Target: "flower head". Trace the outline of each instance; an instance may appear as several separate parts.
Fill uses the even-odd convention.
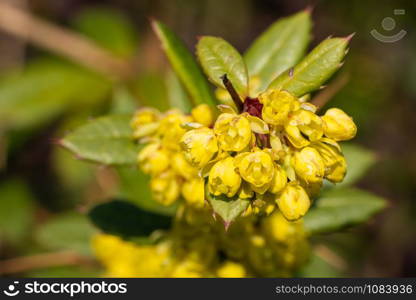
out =
[[[332,108],[327,110],[325,114],[322,118],[324,125],[324,132],[327,137],[332,139],[336,141],[340,141],[349,140],[355,137],[357,129],[355,124],[350,116],[348,116],[345,112],[340,109],[336,108]]]
[[[300,185],[295,182],[291,182],[293,183],[288,184],[281,194],[276,200],[277,203],[281,212],[287,220],[292,221],[296,220],[304,216],[308,210],[310,206],[310,200],[308,195],[305,191]]]
[[[250,123],[244,116],[227,113],[222,113],[218,118],[214,126],[214,131],[217,137],[220,148],[225,151],[241,151],[248,146],[252,135]]]
[[[211,169],[209,173],[208,185],[210,193],[216,196],[223,194],[228,197],[232,197],[236,194],[240,187],[241,182],[241,178],[239,174],[235,170],[234,161],[234,157],[228,157],[224,159],[217,162]]]
[[[262,114],[263,120],[270,124],[275,125],[284,125],[286,122],[290,113],[299,109],[300,103],[294,96],[289,93],[285,91],[275,90],[273,89],[259,95],[259,100],[263,105]]]
[[[214,117],[213,112],[210,106],[206,104],[201,104],[192,109],[191,114],[195,121],[207,127],[211,126],[214,120]]]
[[[169,205],[176,201],[180,194],[180,185],[179,178],[172,172],[167,171],[159,175],[152,178],[150,184],[151,189],[156,200],[161,203],[165,205]]]
[[[158,174],[162,172],[168,168],[170,159],[169,158],[169,154],[166,150],[162,149],[158,143],[152,143],[144,147],[139,153],[137,158],[139,164],[144,172],[148,174]]]
[[[324,176],[325,168],[324,161],[317,150],[311,147],[306,147],[301,150],[294,153],[292,163],[294,168],[297,176],[298,176],[308,183],[321,182]]]
[[[218,150],[217,141],[213,130],[205,127],[202,127],[197,129],[193,129],[189,131],[184,134],[181,140],[181,146],[184,152],[185,156],[191,164],[198,168],[204,167],[213,157]]]

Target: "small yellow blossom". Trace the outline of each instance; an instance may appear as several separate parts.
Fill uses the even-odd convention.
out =
[[[158,133],[161,137],[163,146],[167,148],[175,151],[179,151],[180,149],[178,142],[182,137],[186,131],[182,126],[183,124],[188,123],[192,121],[191,117],[183,114],[180,110],[172,109],[164,114],[164,117],[161,119],[160,124],[158,129]]]
[[[184,134],[181,140],[181,146],[184,151],[185,156],[191,164],[198,168],[204,167],[213,157],[218,150],[217,140],[216,139],[213,130],[205,127],[194,129],[189,131]]]
[[[217,270],[217,276],[221,278],[243,278],[247,275],[244,266],[238,263],[237,263],[231,261],[227,261],[221,265]]]
[[[276,164],[275,167],[274,177],[273,178],[272,183],[269,189],[269,192],[276,194],[283,190],[287,183],[287,176],[285,171],[281,166]]]
[[[269,153],[265,151],[256,148],[253,152],[248,152],[239,154],[235,159],[236,167],[238,168],[239,172],[243,179],[250,183],[251,186],[254,191],[261,194],[265,193],[270,186],[271,183],[274,176],[275,166],[273,161]]]
[[[134,131],[133,136],[136,138],[140,138],[152,134],[157,130],[159,125],[158,121],[160,117],[160,112],[155,109],[151,108],[143,108],[138,110],[137,110],[133,117],[131,121],[131,126]]]
[[[150,182],[150,186],[154,196],[155,200],[164,205],[170,205],[177,200],[180,194],[180,183],[177,176],[171,171],[167,171],[152,178]]]
[[[317,150],[311,147],[304,147],[301,151],[295,152],[292,162],[293,166],[298,177],[299,177],[308,183],[313,183],[322,181],[325,173],[325,167],[324,162],[322,158]]]
[[[247,147],[250,141],[251,137],[251,128],[250,123],[244,116],[227,113],[222,113],[218,118],[214,126],[214,131],[217,137],[220,148],[225,151],[240,151]]]
[[[298,238],[303,232],[303,220],[294,221],[290,222],[282,215],[282,213],[277,211],[268,217],[264,219],[262,223],[262,227],[266,235],[271,239],[278,242],[283,243],[288,243],[292,240]]]
[[[287,220],[292,221],[297,220],[305,215],[308,210],[310,206],[310,201],[309,197],[303,188],[297,183],[293,182],[293,183],[288,184],[281,194],[276,200],[277,203],[281,212]]]
[[[154,144],[149,144],[142,149],[139,153],[137,159],[138,157],[138,162],[142,170],[147,174],[152,174],[152,175],[161,173],[169,167],[169,153],[161,148],[159,144],[153,143]]]
[[[213,112],[211,107],[209,105],[205,104],[201,104],[192,109],[191,114],[195,121],[207,127],[211,126],[213,124],[214,118]]]
[[[319,153],[324,161],[325,169],[325,177],[329,180],[335,183],[341,182],[344,178],[346,173],[346,169],[347,165],[344,157],[340,151],[340,146],[336,142],[329,139],[322,139],[321,141],[317,142],[312,145]]]
[[[175,153],[174,153],[171,159],[171,164],[174,171],[179,174],[183,177],[189,180],[195,178],[197,175],[197,169],[192,166],[185,157],[183,153],[181,152],[177,152]]]
[[[239,174],[235,170],[234,161],[234,157],[228,157],[224,159],[217,162],[211,169],[209,173],[209,177],[208,181],[210,193],[216,196],[223,194],[229,197],[233,197],[236,193],[240,187],[241,182],[241,178]]]
[[[182,194],[187,203],[195,207],[200,207],[204,206],[204,199],[205,201],[204,192],[204,180],[201,178],[197,177],[193,179],[185,182],[183,184],[182,190]]]
[[[336,108],[328,109],[322,119],[324,122],[324,133],[327,137],[337,141],[351,140],[356,134],[357,128],[351,117],[346,114],[345,112],[340,109]]]
[[[284,125],[287,121],[288,117],[290,113],[299,109],[300,103],[294,96],[289,93],[285,91],[273,90],[273,89],[259,95],[259,100],[263,105],[262,114],[263,120],[270,124],[275,125]]]

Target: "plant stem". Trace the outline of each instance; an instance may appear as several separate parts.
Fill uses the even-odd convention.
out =
[[[224,85],[229,93],[237,108],[240,113],[243,109],[243,102],[239,96],[237,92],[232,84],[229,80],[226,74],[224,74],[221,78],[223,82]]]

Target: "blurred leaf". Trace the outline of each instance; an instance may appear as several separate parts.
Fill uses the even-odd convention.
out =
[[[330,278],[339,277],[342,275],[340,271],[333,267],[320,257],[316,255],[312,255],[308,263],[303,267],[299,271],[296,275],[296,277],[309,278]]]
[[[347,162],[347,173],[344,181],[336,185],[338,187],[343,186],[347,186],[353,184],[359,180],[376,161],[376,155],[371,151],[365,148],[355,144],[348,143],[346,144],[342,144],[342,150]]]
[[[154,107],[162,111],[164,111],[170,108],[167,97],[166,84],[165,79],[162,75],[158,73],[148,72],[141,72],[137,78],[132,82],[131,86],[132,92],[134,97],[137,97],[138,101],[141,106],[149,106]]]
[[[305,230],[311,234],[333,232],[349,226],[365,222],[375,214],[386,207],[386,200],[365,191],[351,188],[338,188],[323,192],[321,197],[317,201],[316,205],[304,216]]]
[[[310,39],[311,21],[310,12],[303,11],[291,16],[278,20],[273,24],[262,34],[258,37],[247,51],[244,57],[248,69],[249,77],[258,76],[260,80],[259,92],[263,91],[270,83],[277,76],[289,68],[295,65],[304,54]]]
[[[38,127],[49,121],[65,111],[69,109],[82,108],[95,103],[104,99],[110,89],[110,84],[106,79],[70,64],[56,60],[48,59],[44,59],[31,63],[23,73],[19,74],[15,74],[7,76],[0,81],[0,123],[7,128],[12,129],[22,129]]]
[[[117,170],[120,177],[120,197],[125,200],[135,204],[143,210],[155,213],[169,216],[173,216],[175,213],[177,208],[177,204],[169,206],[165,206],[160,204],[153,199],[149,183],[150,178],[142,172],[136,168],[130,167],[118,167]]]
[[[300,97],[321,87],[321,86],[334,72],[340,68],[342,59],[344,58],[349,40],[349,38],[329,38],[322,42],[316,47],[299,63],[295,66],[293,70],[288,70],[281,74],[270,84],[269,88],[280,89],[286,90],[298,97]]]
[[[33,217],[34,209],[33,205],[34,201],[32,194],[25,183],[16,179],[14,179],[1,183],[0,188],[0,238],[5,238],[13,243],[17,243],[29,234],[33,221]]]
[[[34,270],[24,274],[26,277],[45,278],[96,278],[102,275],[100,270],[89,267],[77,266],[61,266],[57,267],[54,267],[42,269]]]
[[[215,83],[218,87],[225,88],[221,79],[223,75],[226,75],[236,90],[243,99],[248,95],[248,77],[246,65],[238,51],[230,44],[221,38],[209,36],[204,36],[199,41],[197,45],[197,56],[205,72],[213,83]]]
[[[43,245],[51,249],[58,250],[73,250],[83,254],[89,255],[91,253],[90,244],[90,239],[96,232],[95,228],[89,222],[86,216],[75,212],[71,212],[54,217],[46,223],[38,227],[36,234],[36,240]]]
[[[192,105],[187,94],[186,93],[177,77],[174,72],[171,71],[167,73],[166,79],[166,83],[168,95],[169,102],[171,107],[180,109],[182,111],[188,113],[192,110]]]
[[[114,88],[112,106],[110,110],[112,114],[133,114],[138,105],[138,101],[137,100],[133,95],[127,88],[128,87],[121,86]]]
[[[207,198],[212,207],[214,212],[220,216],[223,220],[226,226],[227,227],[232,221],[243,213],[247,208],[250,202],[250,199],[240,199],[236,197],[230,198],[226,197],[223,195],[219,196],[215,196],[206,191]]]
[[[84,10],[75,17],[73,24],[76,29],[93,40],[99,45],[109,50],[115,54],[124,57],[130,57],[135,54],[137,47],[137,33],[132,22],[123,14],[118,10],[102,7],[92,7]]]
[[[104,232],[110,234],[117,235],[125,238],[147,236],[157,229],[169,229],[171,222],[171,217],[163,216],[141,210],[137,206],[127,202],[118,200],[113,200],[113,201],[95,206],[89,213],[89,216],[93,223]]]
[[[80,158],[103,164],[114,165],[135,164],[138,148],[135,144],[132,138],[132,130],[130,126],[131,115],[111,115],[96,119],[78,128],[64,138],[60,144],[74,153]]]
[[[214,106],[216,103],[209,86],[198,65],[189,51],[179,37],[165,25],[159,21],[153,20],[152,24],[154,32],[156,33],[169,60],[173,69],[185,87],[192,99],[194,104],[196,105],[204,103]]]

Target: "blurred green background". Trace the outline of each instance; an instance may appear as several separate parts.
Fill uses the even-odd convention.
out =
[[[416,276],[416,117],[416,35],[416,3],[412,1],[380,1],[222,0],[136,0],[91,1],[83,0],[0,0],[0,5],[14,5],[27,16],[35,16],[47,22],[46,26],[58,31],[63,36],[45,35],[34,43],[9,29],[19,27],[19,18],[3,18],[4,7],[0,6],[0,276],[95,276],[101,271],[92,258],[88,244],[95,230],[82,214],[92,205],[121,194],[127,197],[136,191],[144,193],[146,188],[137,184],[134,169],[126,168],[119,171],[74,159],[71,154],[57,146],[60,137],[78,125],[103,114],[131,112],[138,105],[152,105],[162,109],[167,109],[169,97],[178,84],[167,70],[167,62],[149,25],[149,17],[158,18],[175,30],[193,50],[198,35],[207,34],[221,36],[243,52],[254,38],[278,18],[289,15],[312,5],[314,24],[312,46],[330,35],[343,36],[355,32],[344,67],[328,84],[337,90],[336,95],[321,94],[333,97],[327,105],[340,107],[354,117],[359,129],[356,142],[371,150],[358,164],[370,166],[367,173],[356,185],[386,198],[389,202],[387,209],[366,224],[335,234],[314,237],[320,259],[309,266],[315,276]],[[95,49],[106,49],[103,62],[81,51],[80,58],[69,58],[56,44],[75,52],[81,49],[73,40],[60,39],[67,34],[93,43]],[[382,43],[369,33],[374,29],[387,36],[394,35],[402,29],[408,31],[404,38],[394,43]],[[395,19],[395,28],[389,31],[382,28],[382,21],[386,16]],[[394,15],[394,9],[405,9],[405,15]],[[113,61],[121,62],[123,68],[111,68]]]

